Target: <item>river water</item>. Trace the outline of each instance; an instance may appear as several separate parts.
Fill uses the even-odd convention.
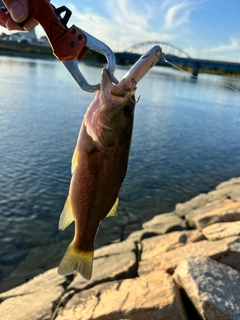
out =
[[[71,159],[83,116],[94,95],[80,90],[60,63],[54,60],[50,61],[0,57],[0,87],[1,91],[0,108],[0,238],[0,291],[22,282],[40,272],[57,265],[73,235],[73,226],[62,232],[58,232],[58,219],[68,193]],[[166,68],[156,67],[139,83],[137,92],[140,96],[140,100],[136,107],[134,129],[128,171],[120,192],[119,217],[108,218],[102,224],[96,239],[96,248],[116,240],[124,239],[132,231],[141,228],[141,224],[157,214],[173,210],[176,203],[185,201],[202,192],[208,192],[220,182],[240,175],[240,94],[224,86],[223,83],[240,88],[240,79],[200,74],[198,80],[193,80],[190,75]],[[92,67],[81,63],[81,69],[91,83],[98,83],[102,67]],[[116,73],[118,80],[125,74],[126,70],[117,68]]]

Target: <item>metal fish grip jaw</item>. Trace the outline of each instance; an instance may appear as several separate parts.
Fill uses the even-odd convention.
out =
[[[28,0],[29,10],[29,15],[27,19],[21,23],[16,23],[23,28],[29,18],[34,18],[41,25],[45,32],[53,51],[54,56],[61,61],[70,73],[81,89],[89,92],[93,92],[100,89],[100,84],[90,85],[81,72],[78,65],[78,61],[83,59],[89,48],[90,49],[105,56],[108,64],[108,69],[114,83],[118,83],[117,79],[115,78],[113,74],[115,70],[115,55],[109,47],[100,41],[74,25],[68,28],[67,25],[72,13],[67,7],[63,6],[56,8],[51,4],[44,0]]]
[[[85,35],[87,36],[86,47],[105,56],[106,60],[107,60],[108,66],[107,68],[111,76],[112,82],[116,84],[118,83],[118,81],[114,76],[115,67],[116,63],[115,56],[111,49],[106,45],[92,36],[88,34],[84,31]],[[80,71],[78,61],[81,59],[76,58],[68,60],[62,62],[76,82],[81,88],[82,89],[89,92],[93,92],[99,90],[100,88],[100,83],[93,85],[89,84],[88,82]]]

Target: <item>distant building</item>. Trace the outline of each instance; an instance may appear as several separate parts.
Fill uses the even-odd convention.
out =
[[[37,43],[42,45],[45,46],[50,46],[48,39],[46,36],[43,36],[39,39],[37,39]]]
[[[4,33],[0,34],[0,40],[10,41],[27,43],[35,45],[49,46],[49,44],[48,40],[46,36],[44,36],[39,39],[36,36],[35,29],[33,29],[27,32],[26,31],[22,32],[17,32],[9,34]],[[0,8],[4,7],[3,6],[3,2],[0,0]]]
[[[12,33],[9,39],[10,41],[23,42],[29,43],[32,44],[37,41],[37,37],[36,36],[35,31],[33,28],[31,31],[27,32],[18,32]]]
[[[23,32],[16,32],[9,34],[4,33],[0,34],[0,40],[13,41],[13,42],[26,43],[34,45],[50,46],[48,40],[46,36],[44,36],[39,39],[36,36],[35,29],[33,29],[27,32],[25,31]]]

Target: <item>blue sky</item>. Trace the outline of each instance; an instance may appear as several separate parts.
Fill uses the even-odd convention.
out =
[[[72,0],[69,2],[62,0],[51,0],[56,7],[65,5],[71,9],[73,14],[69,23],[69,27],[73,23],[102,41],[111,47],[113,51],[122,51],[132,45],[140,42],[153,40],[159,42],[163,41],[174,45],[184,50],[192,57],[235,61],[240,62],[240,0],[131,0]],[[39,28],[36,34],[42,34]]]

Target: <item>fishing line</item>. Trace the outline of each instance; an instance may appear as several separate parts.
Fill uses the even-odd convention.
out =
[[[163,52],[162,54],[162,60],[175,68],[189,75],[189,72],[186,71],[182,69],[176,65],[173,64],[167,60]],[[240,91],[233,87],[224,83],[220,83],[220,85],[227,87],[231,89],[239,94],[240,94]],[[197,79],[197,76],[192,75],[192,79],[193,78]]]

